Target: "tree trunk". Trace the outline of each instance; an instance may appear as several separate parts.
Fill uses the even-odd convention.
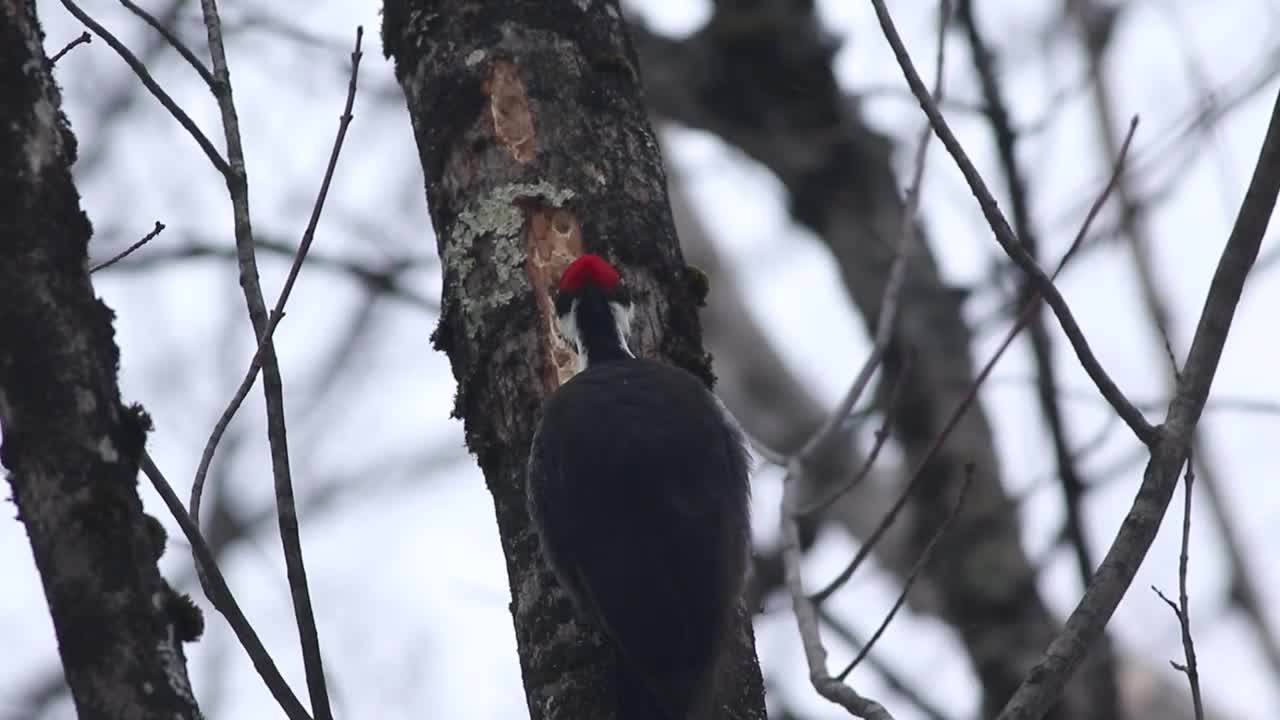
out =
[[[0,450],[19,515],[27,530],[56,631],[64,670],[80,720],[200,718],[189,682],[181,643],[198,635],[203,621],[188,597],[176,595],[158,572],[157,561],[165,546],[161,524],[143,513],[135,483],[149,421],[140,408],[122,406],[116,381],[119,354],[114,342],[111,311],[94,296],[87,270],[87,243],[92,232],[69,174],[77,146],[63,114],[32,1],[0,3],[0,419],[4,443]]]
[[[443,307],[433,342],[449,355],[458,385],[455,414],[464,420],[467,444],[476,455],[493,497],[512,595],[511,609],[532,718],[614,718],[613,652],[598,633],[578,621],[541,556],[526,514],[524,476],[528,448],[543,398],[571,373],[575,357],[555,333],[549,290],[568,261],[585,251],[603,254],[623,270],[638,302],[631,345],[639,356],[660,357],[711,383],[710,359],[702,349],[696,308],[706,288],[685,266],[671,220],[660,153],[642,103],[637,66],[617,2],[549,3],[540,0],[475,2],[388,0],[384,6],[383,43],[407,98],[444,274]],[[740,612],[738,640],[718,704],[724,717],[764,718],[763,690],[748,617]]]

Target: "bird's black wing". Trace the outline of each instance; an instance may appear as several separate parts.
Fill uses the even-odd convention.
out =
[[[547,403],[542,423],[573,431],[554,433],[556,447],[547,442],[548,433],[540,432],[531,457],[531,470],[541,474],[540,489],[531,493],[531,507],[542,516],[545,550],[580,608],[602,626],[675,717],[683,719],[705,692],[737,599],[747,555],[746,456],[736,432],[727,426],[714,399],[694,376],[666,365],[640,360],[591,367],[562,387]]]

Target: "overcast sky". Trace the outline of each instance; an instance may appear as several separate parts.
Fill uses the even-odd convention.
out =
[[[446,358],[428,344],[435,315],[415,302],[369,296],[350,278],[312,265],[305,270],[276,339],[283,367],[297,494],[339,486],[330,503],[301,512],[304,546],[336,713],[342,717],[507,719],[526,715],[508,608],[509,594],[489,496],[449,414],[455,385]],[[295,244],[305,225],[341,109],[355,24],[367,29],[361,95],[314,253],[378,266],[394,258],[421,260],[404,284],[422,298],[438,298],[440,281],[411,130],[378,37],[379,3],[319,0],[311,3],[227,3],[228,50],[245,142],[258,235]],[[1270,0],[1146,0],[1123,15],[1110,55],[1116,110],[1142,119],[1131,156],[1141,188],[1155,194],[1150,216],[1157,280],[1172,302],[1174,352],[1183,356],[1215,265],[1252,169],[1278,85],[1280,8]],[[782,188],[768,172],[709,135],[673,130],[668,164],[680,174],[762,321],[795,371],[834,405],[869,345],[822,243],[791,222]],[[162,221],[169,227],[143,254],[194,245],[231,245],[231,216],[223,184],[193,141],[137,84],[104,42],[75,48],[57,67],[67,112],[80,142],[79,189],[97,231],[90,252],[105,259]],[[143,403],[156,420],[151,454],[185,495],[206,437],[252,357],[252,340],[232,263],[205,259],[95,275],[95,288],[116,311],[124,399]],[[1001,55],[1002,82],[1022,138],[1020,148],[1045,253],[1055,259],[1065,250],[1106,174],[1076,43],[1052,31],[1061,5],[1050,0],[979,2],[981,22]],[[1233,516],[1273,622],[1280,625],[1280,565],[1273,561],[1280,510],[1273,448],[1280,429],[1277,413],[1242,410],[1240,399],[1280,404],[1276,319],[1280,290],[1274,261],[1250,279],[1203,423]],[[1065,617],[1081,592],[1070,555],[1051,546],[1062,512],[1048,440],[1037,416],[1029,351],[1021,343],[1002,361],[980,398],[992,421],[1009,491],[1037,487],[1022,508],[1027,554],[1047,565],[1040,587],[1055,612]],[[1192,533],[1191,603],[1207,701],[1241,720],[1280,718],[1280,694],[1241,615],[1228,606],[1226,573],[1215,528],[1198,506]],[[1109,241],[1081,258],[1058,282],[1102,363],[1130,397],[1165,404],[1167,360],[1152,341],[1124,246]],[[55,639],[23,527],[2,519],[0,533],[0,720],[23,718],[22,698],[58,669]],[[865,1],[818,2],[829,29],[845,43],[835,62],[842,81],[878,127],[896,137],[902,178],[922,121]],[[971,320],[991,319],[999,298],[987,281],[999,250],[948,156],[932,149],[921,208],[947,281],[978,289],[965,306]],[[304,686],[279,542],[270,522],[223,557],[230,584],[294,688]],[[904,613],[881,641],[877,653],[959,717],[973,716],[979,698],[955,635],[937,621]],[[1182,653],[1176,620],[1147,586],[1176,591],[1180,500],[1110,626],[1122,650],[1164,668]],[[198,699],[210,719],[278,717],[279,712],[222,620],[205,605],[210,630],[188,650]],[[256,391],[233,425],[213,478],[238,513],[255,517],[272,498],[260,396]],[[1087,530],[1098,553],[1108,545],[1142,477],[1138,443],[1117,428],[1084,465],[1106,482],[1087,496]],[[759,652],[773,693],[812,719],[843,716],[809,690],[792,616],[778,607],[757,621]],[[989,129],[968,107],[979,98],[962,35],[948,34],[948,117],[981,170],[1000,189]],[[1095,435],[1110,416],[1057,332],[1068,420],[1077,444]],[[193,72],[162,50],[147,65],[210,137],[221,138],[215,107]],[[837,596],[831,607],[869,634],[897,591],[872,567]],[[936,4],[898,1],[892,10],[924,76],[932,75]],[[710,13],[704,2],[653,1],[643,16],[663,33],[691,33]],[[855,549],[849,539],[824,535],[805,568],[812,584],[830,578]],[[169,578],[190,577],[190,557],[176,527],[144,481],[144,504],[172,529],[163,569]],[[754,483],[759,536],[776,537],[778,474],[765,468]],[[155,41],[136,19],[112,3],[90,9],[135,50]],[[51,54],[82,30],[57,2],[38,2]],[[900,720],[918,717],[868,669],[850,677],[862,693],[884,699]],[[1003,319],[980,333],[973,356],[985,361],[1008,326]],[[273,256],[263,260],[264,287],[273,298],[288,265]],[[1207,134],[1192,125],[1197,116],[1225,105],[1231,109]],[[195,4],[188,3],[179,26],[188,39],[201,37]],[[850,650],[832,642],[832,665],[841,666]],[[345,346],[352,357],[334,373],[332,357]],[[1262,256],[1280,254],[1274,228]],[[44,717],[73,718],[69,702]]]

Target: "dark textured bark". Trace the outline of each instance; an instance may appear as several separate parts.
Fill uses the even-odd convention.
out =
[[[156,563],[165,545],[160,523],[144,514],[136,489],[138,464],[149,422],[140,409],[122,406],[116,381],[118,355],[113,336],[111,311],[95,297],[88,278],[86,249],[91,229],[68,171],[76,153],[75,140],[61,112],[33,2],[0,1],[0,418],[4,442],[1,453],[20,518],[27,530],[56,631],[65,674],[80,720],[130,718],[198,718],[181,643],[200,634],[200,614],[188,598],[176,595],[160,575]]]
[[[907,217],[892,168],[890,141],[868,128],[837,86],[830,64],[836,47],[822,31],[808,3],[789,0],[744,3],[725,0],[702,31],[680,42],[645,33],[636,37],[654,111],[674,121],[714,132],[772,170],[788,190],[795,219],[813,230],[829,245],[851,296],[870,327],[878,316],[895,244]],[[989,425],[979,406],[970,409],[924,473],[922,490],[912,498],[902,553],[881,558],[904,573],[948,514],[971,461],[977,469],[973,485],[949,537],[925,571],[914,605],[938,611],[961,635],[982,684],[986,708],[993,709],[1011,694],[1057,628],[1035,587],[1035,573],[1022,549],[1015,508],[1003,488]],[[909,263],[900,317],[884,365],[886,385],[903,388],[892,431],[906,451],[908,472],[917,467],[975,375],[969,356],[971,337],[956,293],[943,284],[927,244],[919,243]],[[1063,718],[1098,718],[1092,683],[1082,680],[1073,683],[1058,711]],[[884,392],[877,400],[883,410],[889,399]]]
[[[602,254],[623,268],[637,301],[632,347],[640,356],[664,358],[711,382],[709,358],[702,350],[696,308],[705,289],[685,267],[672,225],[660,155],[640,97],[637,64],[616,2],[548,3],[541,0],[474,2],[388,0],[384,5],[384,46],[407,98],[444,272],[443,307],[434,343],[449,355],[458,385],[455,413],[464,420],[467,444],[477,457],[493,497],[512,593],[511,609],[532,718],[613,718],[613,654],[598,634],[576,621],[568,601],[544,563],[527,518],[523,482],[528,448],[543,398],[566,376],[574,358],[554,331],[547,291],[568,261],[585,250]],[[737,641],[718,704],[727,718],[764,718],[763,692],[749,621],[740,613]]]

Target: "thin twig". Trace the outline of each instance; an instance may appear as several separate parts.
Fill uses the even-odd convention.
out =
[[[1205,407],[1205,412],[1231,412],[1275,416],[1280,414],[1280,400],[1273,399],[1238,396],[1223,393],[1209,401]],[[1099,399],[1093,389],[1065,387],[1059,389],[1060,396],[1071,401],[1087,402]],[[1167,406],[1172,397],[1172,393],[1162,398],[1157,397],[1135,400],[1135,406],[1153,412]],[[1034,383],[1034,378],[1010,374],[989,381],[994,385]],[[1203,489],[1203,469],[1199,478]]]
[[[904,382],[900,380],[894,384],[879,427],[875,431],[873,444],[857,473],[830,491],[823,497],[810,503],[799,510],[800,517],[808,517],[823,511],[858,485],[868,476],[890,435],[891,424],[896,417]],[[908,374],[911,362],[909,358],[905,364],[903,375]]]
[[[798,483],[789,482],[784,485],[783,499],[782,546],[786,584],[790,591],[811,681],[818,693],[860,717],[870,720],[892,720],[892,716],[881,704],[857,693],[852,687],[831,677],[826,668],[826,652],[819,635],[816,607],[806,596],[800,569],[802,555],[798,526],[795,519],[797,508],[794,496]]]
[[[1158,341],[1168,344],[1170,317],[1168,310],[1159,299],[1160,293],[1150,261],[1151,235],[1145,221],[1144,203],[1130,182],[1122,182],[1117,189],[1117,197],[1120,207],[1117,220],[1121,234],[1127,240],[1132,252],[1138,285],[1144,306],[1150,315]],[[1116,120],[1114,108],[1102,58],[1107,48],[1107,43],[1083,42],[1094,114],[1101,142],[1101,150],[1108,155],[1114,152]],[[1077,25],[1086,38],[1090,31],[1092,3],[1087,0],[1070,0],[1064,9],[1075,17]],[[1186,140],[1182,145],[1189,146],[1194,144]],[[1212,107],[1204,109],[1212,116]],[[1176,177],[1185,173],[1177,172]]]
[[[965,478],[950,512],[932,536],[905,579],[897,599],[876,630],[848,665],[835,678],[842,681],[860,664],[883,634],[904,603],[917,577],[930,560],[934,549],[939,540],[945,535],[952,522],[958,514],[975,476],[975,466],[971,463],[965,466]]]
[[[252,388],[263,365],[264,349],[271,340],[275,329],[285,313],[280,309],[273,312],[264,333],[259,339],[249,368],[228,405],[216,423],[203,451],[194,479],[189,504],[189,510],[193,519],[199,524],[200,512],[206,478],[218,445],[242,403]],[[295,259],[295,267],[300,266],[305,256],[300,247]]]
[[[925,471],[976,398],[978,392],[1012,342],[1030,321],[1042,298],[1037,292],[1023,307],[1016,321],[1006,334],[1000,345],[979,372],[918,465],[910,480],[881,521],[866,539],[846,568],[812,597],[814,602],[821,603],[852,577],[896,519],[908,500],[925,476]],[[1137,124],[1136,116],[1132,122],[1122,150],[1108,183],[1095,200],[1071,245],[1058,263],[1052,277],[1056,278],[1074,256],[1106,200],[1111,193],[1120,174]]]
[[[894,523],[910,497],[926,477],[925,469],[929,466],[961,419],[975,400],[979,390],[1013,340],[1029,318],[1029,313],[1024,310],[1015,326],[1011,328],[1002,343],[973,381],[942,429],[936,436],[906,485],[888,511],[862,543],[852,559],[840,573],[811,597],[812,602],[821,604],[849,580],[878,544],[883,536]]]
[[[242,386],[252,386],[258,368],[262,369],[268,416],[268,439],[271,449],[271,466],[275,481],[275,499],[289,583],[307,681],[307,689],[317,720],[332,720],[333,714],[325,684],[324,663],[302,552],[285,429],[283,383],[270,334],[280,318],[315,233],[352,114],[365,27],[356,27],[356,46],[351,55],[351,76],[347,88],[347,97],[323,180],[297,255],[273,311],[268,315],[257,271],[248,198],[248,183],[244,169],[244,156],[219,15],[215,0],[201,0],[215,77],[214,90],[223,122],[231,168],[227,182],[236,221],[236,245],[241,265],[241,284],[253,327],[261,343]],[[200,463],[205,474],[220,436],[217,427]],[[223,416],[233,415],[243,397],[240,392]],[[201,498],[193,487],[192,505],[198,507]]]
[[[1226,556],[1230,567],[1229,596],[1234,606],[1240,608],[1256,628],[1253,635],[1269,665],[1273,679],[1280,679],[1280,634],[1270,618],[1268,605],[1257,584],[1257,577],[1251,571],[1249,562],[1266,562],[1256,556],[1248,556],[1244,548],[1244,542],[1222,489],[1223,482],[1207,459],[1209,455],[1204,433],[1197,431],[1192,440],[1192,450],[1199,466],[1196,480],[1208,507],[1222,540],[1222,551]],[[1265,401],[1247,401],[1242,407],[1257,408],[1266,405]],[[1214,403],[1210,403],[1205,410],[1215,409]],[[1277,412],[1275,407],[1262,412]],[[1218,405],[1223,406],[1220,398]]]
[[[876,321],[872,349],[849,388],[837,406],[827,417],[824,423],[784,465],[795,463],[803,464],[840,429],[865,391],[874,373],[878,369],[891,340],[905,284],[907,262],[916,239],[916,213],[918,209],[924,168],[930,136],[926,125],[917,146],[912,183],[908,189],[903,215],[903,226],[899,234]],[[942,91],[942,74],[939,68],[936,78],[935,92],[940,98]],[[940,5],[948,17],[950,12],[950,0],[941,0]],[[940,40],[938,54],[940,68],[943,44]]]
[[[216,558],[193,519],[188,515],[179,498],[144,449],[141,458],[141,468],[151,481],[189,541],[202,578],[209,579],[205,589],[213,606],[224,616],[268,688],[290,720],[311,720],[311,717],[283,678],[271,657],[237,603],[217,565]]]
[[[927,152],[931,136],[927,125],[922,129],[914,158],[912,183],[908,188],[903,215],[903,224],[896,246],[876,323],[872,349],[845,395],[823,424],[784,465],[788,466],[788,475],[792,474],[792,465],[803,472],[811,456],[839,430],[864,392],[888,349],[905,285],[906,265],[916,239],[916,219]],[[942,64],[945,35],[939,32],[937,73],[935,77],[935,95],[942,97]],[[950,0],[941,0],[940,5],[944,27],[950,14]],[[858,481],[856,476],[844,489],[832,496],[826,503],[833,501]],[[811,512],[809,507],[800,513]]]
[[[1257,629],[1252,636],[1260,646],[1275,679],[1280,680],[1280,635],[1272,622],[1253,573],[1239,533],[1221,488],[1222,484],[1210,446],[1203,433],[1197,432],[1192,439],[1192,449],[1199,465],[1198,482],[1222,541],[1223,551],[1229,560],[1231,597]],[[1117,215],[1121,234],[1127,238],[1143,305],[1152,323],[1158,343],[1172,353],[1168,327],[1173,317],[1167,294],[1161,286],[1152,254],[1152,229],[1145,216],[1153,201],[1131,185],[1122,182],[1116,193],[1121,208]],[[1087,46],[1085,55],[1092,93],[1094,115],[1104,150],[1114,143],[1114,89],[1105,70],[1104,47]],[[1203,88],[1212,101],[1200,107],[1188,127],[1171,135],[1171,142],[1180,148],[1200,148],[1201,144],[1190,142],[1189,137],[1197,129],[1209,134],[1229,108],[1239,102],[1240,97],[1251,97],[1257,87],[1269,84],[1252,82],[1244,93]],[[1067,8],[1082,25],[1094,3],[1081,0],[1071,0]],[[1259,66],[1271,65],[1263,74],[1269,81],[1275,74],[1275,59]],[[1169,173],[1170,179],[1185,177],[1186,173],[1175,170]],[[1180,12],[1169,14],[1177,25],[1182,25]],[[1198,159],[1198,152],[1187,152],[1187,163]],[[1262,269],[1267,259],[1260,256],[1254,272]],[[1151,156],[1162,157],[1167,153],[1156,150]],[[1168,384],[1175,385],[1178,378],[1171,376]]]
[[[806,595],[800,568],[802,549],[800,544],[798,519],[800,510],[795,497],[800,478],[806,473],[810,454],[823,445],[842,425],[862,394],[888,348],[905,282],[906,264],[915,242],[916,216],[930,135],[926,126],[922,131],[915,159],[913,179],[907,195],[902,227],[878,314],[873,348],[845,396],[826,421],[788,462],[781,505],[782,553],[785,583],[790,593],[812,684],[819,694],[860,717],[870,720],[891,720],[892,716],[877,702],[861,695],[840,679],[832,678],[826,666],[826,651],[819,633],[816,603]],[[941,0],[939,7],[935,93],[940,98],[943,92],[945,33],[951,11],[950,0]]]
[[[1196,710],[1196,720],[1204,720],[1204,707],[1199,686],[1199,668],[1196,663],[1196,643],[1192,638],[1192,612],[1187,597],[1187,566],[1190,560],[1189,544],[1192,533],[1192,487],[1196,482],[1196,465],[1191,457],[1187,457],[1187,476],[1185,474],[1183,510],[1183,546],[1178,556],[1178,602],[1181,609],[1178,615],[1178,620],[1183,630],[1183,650],[1187,656],[1187,666],[1184,670],[1187,675],[1187,681],[1192,687],[1192,705]]]
[[[306,263],[311,270],[320,269],[347,275],[373,293],[382,294],[430,312],[439,312],[439,302],[401,283],[400,277],[421,266],[430,259],[413,257],[392,258],[379,267],[372,267],[354,259],[310,252]],[[186,245],[154,250],[143,256],[135,257],[115,267],[115,271],[137,271],[155,268],[173,261],[204,258],[237,259],[236,249],[199,240]],[[265,240],[259,235],[256,239],[257,250],[288,258],[291,263],[297,251],[296,245],[280,241]]]
[[[61,0],[62,4],[79,20],[105,41],[129,66],[148,90],[188,132],[196,141],[217,170],[226,177],[230,170],[228,163],[205,135],[186,113],[159,85],[136,56],[112,34],[88,15],[72,0]]]
[[[1131,118],[1127,132],[1114,159],[1112,171],[1104,188],[1097,196],[1089,208],[1084,221],[1068,249],[1049,278],[1052,283],[1059,276],[1071,258],[1078,252],[1106,201],[1114,192],[1125,172],[1133,139],[1140,120],[1136,115]],[[1044,300],[1043,296],[1037,293],[1037,300]]]
[[[915,706],[923,715],[931,720],[947,720],[951,717],[914,687],[893,668],[873,655],[868,655],[866,661],[882,679],[886,686]],[[841,640],[852,647],[862,647],[865,643],[850,626],[825,608],[818,608],[818,618],[827,627]]]
[[[1081,506],[1085,485],[1071,456],[1066,419],[1057,398],[1057,380],[1052,340],[1038,304],[1028,330],[1037,376],[1037,400],[1049,431],[1064,500],[1066,537],[1074,551],[1077,569],[1082,585],[1087,584],[1095,565],[1085,533]],[[1039,242],[1034,230],[1028,198],[1030,192],[1027,179],[1021,171],[1016,154],[1018,138],[998,80],[993,54],[978,25],[974,10],[974,0],[960,0],[957,15],[971,46],[973,66],[980,81],[988,123],[993,134],[1010,201],[1012,221],[1019,239],[1032,258],[1040,258]],[[1034,283],[1024,282],[1019,290],[1020,300],[1025,301],[1036,293]]]
[[[108,260],[90,267],[89,272],[91,274],[115,264],[148,243],[167,227],[159,221],[156,221],[153,229],[146,235],[121,252],[114,256]]]
[[[958,22],[964,30],[971,48],[973,65],[980,83],[983,100],[983,111],[996,141],[997,154],[1004,174],[1010,202],[1012,219],[1019,239],[1032,256],[1036,256],[1038,243],[1032,227],[1028,196],[1030,192],[1026,179],[1018,167],[1016,150],[1018,135],[1014,128],[1000,86],[992,52],[978,26],[974,10],[974,0],[960,0],[957,9]]]
[[[1055,313],[1081,364],[1102,394],[1140,440],[1150,447],[1160,440],[1159,433],[1132,404],[1101,366],[1064,299],[1051,280],[1018,241],[986,184],[956,138],[920,78],[906,50],[883,0],[871,0],[883,31],[912,90],[940,140],[952,156],[978,201],[984,215],[1001,247],[1037,287]]]
[[[918,208],[929,137],[926,128],[917,147],[912,185],[908,188],[901,232],[898,239],[876,322],[876,328],[872,349],[845,395],[834,411],[830,413],[824,423],[799,450],[795,457],[802,462],[807,462],[810,456],[839,430],[864,392],[887,351],[892,338],[902,294],[905,286],[906,266],[916,240],[916,212]],[[941,72],[939,72],[936,92],[941,93]],[[948,4],[950,0],[943,0],[943,4]]]
[[[1175,604],[1154,585],[1150,588],[1171,608],[1179,622],[1184,653],[1185,665],[1170,661],[1173,667],[1186,675],[1191,691],[1195,720],[1204,720],[1204,714],[1196,655],[1191,630],[1187,584],[1189,557],[1189,542],[1193,487],[1195,477],[1193,460],[1190,455],[1187,460],[1187,468],[1184,479],[1184,513],[1179,564],[1179,601]]]
[[[215,79],[208,68],[180,38],[168,27],[157,19],[153,15],[130,0],[120,0],[121,4],[140,18],[150,26],[172,46],[202,78],[207,86],[211,89],[215,86]]]
[[[92,37],[89,32],[85,31],[76,38],[67,44],[50,58],[49,62],[51,66],[56,65],[61,58],[78,45],[91,43]]]
[[[215,82],[213,89],[221,115],[229,161],[227,181],[233,209],[235,239],[239,257],[241,285],[255,335],[266,340],[261,346],[262,368],[267,416],[267,432],[270,449],[279,527],[311,704],[318,720],[331,720],[332,712],[327,691],[317,628],[306,577],[290,468],[281,373],[273,344],[268,335],[271,318],[268,313],[257,270],[244,153],[216,0],[201,0],[202,14],[206,28]],[[362,31],[358,29],[348,96],[352,97],[355,87]],[[339,137],[343,136],[348,119],[340,122]],[[350,114],[350,98],[345,115]]]
[[[352,111],[356,89],[356,79],[361,51],[362,27],[357,29],[357,38],[347,99],[322,183],[313,206],[309,222],[295,255],[283,287],[272,310],[266,330],[259,339],[250,367],[233,397],[216,424],[206,444],[194,479],[190,501],[191,516],[198,521],[201,499],[207,473],[221,438],[254,384],[263,365],[264,349],[270,341],[276,326],[284,316],[284,309],[303,264],[310,250],[348,127],[353,118]]]
[[[1280,672],[1280,648],[1251,576],[1233,521],[1223,501],[1208,442],[1198,429],[1191,437],[1191,454],[1200,466],[1199,481],[1222,538],[1223,550],[1230,564],[1232,597],[1241,599],[1237,604],[1256,627],[1254,635],[1273,671]],[[1142,198],[1132,183],[1121,181],[1116,193],[1120,208],[1117,214],[1119,229],[1128,244],[1143,307],[1151,321],[1155,343],[1170,361],[1169,386],[1176,386],[1180,380],[1175,353],[1169,330],[1173,316],[1158,277],[1152,255],[1153,237],[1145,214],[1152,203],[1152,197]],[[1115,144],[1113,94],[1103,59],[1106,48],[1090,44],[1085,48],[1094,114],[1104,153]],[[1210,135],[1222,113],[1211,100],[1188,129],[1177,135],[1183,138],[1196,128]],[[1070,1],[1068,9],[1080,24],[1086,22],[1091,3],[1084,0]],[[1189,152],[1186,162],[1193,160],[1198,153]],[[1198,683],[1193,683],[1193,693],[1199,693]],[[1169,174],[1171,178],[1184,174],[1176,171]],[[1183,142],[1184,147],[1194,147],[1195,143]]]
[[[1193,433],[1202,412],[1247,278],[1256,258],[1280,192],[1280,97],[1278,93],[1255,169],[1236,221],[1219,260],[1177,388],[1139,490],[1111,546],[1084,595],[1039,663],[1031,670],[1000,713],[997,720],[1040,720],[1058,700],[1067,682],[1110,619],[1150,547],[1174,493]]]

